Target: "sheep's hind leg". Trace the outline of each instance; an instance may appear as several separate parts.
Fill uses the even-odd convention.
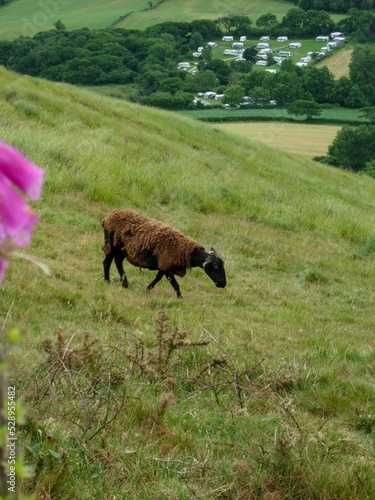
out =
[[[154,288],[157,283],[161,280],[165,273],[162,271],[158,271],[158,272],[154,280],[148,285],[147,289],[150,290]]]

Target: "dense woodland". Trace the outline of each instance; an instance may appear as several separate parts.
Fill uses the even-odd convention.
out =
[[[354,8],[362,10],[370,10],[374,8],[375,4],[374,0],[293,0],[293,3],[299,7],[305,10],[309,10],[313,9],[320,10],[324,10],[329,12],[342,13],[348,13],[350,9]]]

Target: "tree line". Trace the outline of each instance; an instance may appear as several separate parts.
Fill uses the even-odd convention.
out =
[[[328,12],[324,10],[306,10],[300,7],[296,7],[289,10],[279,23],[276,16],[270,13],[260,16],[256,21],[256,29],[267,30],[271,36],[285,35],[302,38],[306,38],[336,31],[344,32],[346,35],[350,35],[353,40],[362,43],[375,40],[375,12],[370,10],[366,10],[354,8],[349,9],[345,18],[341,19],[338,23],[334,23]]]
[[[341,13],[345,14],[349,12],[349,10],[354,8],[360,10],[370,10],[374,9],[375,5],[375,0],[292,0],[295,5],[305,10],[323,10],[328,12]]]

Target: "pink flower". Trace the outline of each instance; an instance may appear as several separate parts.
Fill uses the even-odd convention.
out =
[[[0,246],[6,237],[10,239],[15,245],[22,247],[27,246],[30,242],[32,230],[38,219],[37,216],[23,199],[11,186],[6,178],[0,174]]]
[[[0,172],[32,199],[37,199],[40,197],[43,181],[44,171],[32,163],[17,150],[14,148],[0,141]]]
[[[38,219],[37,216],[26,202],[14,188],[14,185],[34,200],[40,197],[43,180],[44,171],[32,163],[18,151],[12,147],[3,143],[0,140],[0,246],[1,246],[7,237],[15,245],[22,247],[26,246],[30,243],[32,231]],[[5,249],[0,247],[0,280],[1,281],[8,262],[6,257],[8,252]]]

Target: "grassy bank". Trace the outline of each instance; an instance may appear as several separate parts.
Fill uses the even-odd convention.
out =
[[[27,408],[27,424],[19,429],[18,443],[34,473],[23,485],[23,493],[34,493],[37,498],[111,498],[284,498],[370,499],[374,488],[374,366],[375,184],[373,179],[330,168],[215,129],[197,120],[112,99],[69,86],[15,75],[0,68],[1,100],[0,136],[47,170],[42,199],[32,204],[41,216],[28,252],[49,266],[53,274],[49,276],[25,260],[13,258],[0,289],[3,330],[16,326],[23,332],[21,343],[9,349],[10,379]],[[110,286],[102,278],[102,218],[112,208],[128,207],[173,225],[209,248],[213,245],[226,264],[228,287],[217,290],[201,270],[195,269],[180,281],[183,300],[178,300],[166,279],[149,292],[145,289],[154,274],[126,265],[130,287],[123,290],[114,269]]]

